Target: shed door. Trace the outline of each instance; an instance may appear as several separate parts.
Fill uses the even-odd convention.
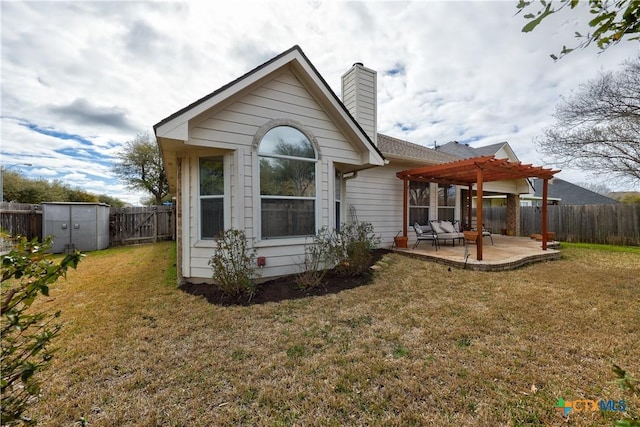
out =
[[[68,205],[57,205],[49,204],[45,206],[47,214],[46,215],[46,223],[44,228],[46,235],[53,235],[53,242],[51,250],[54,253],[60,253],[64,252],[66,246],[71,243],[71,207]]]
[[[97,249],[96,242],[97,225],[96,206],[90,205],[71,205],[71,241],[77,250],[84,251],[93,251]]]

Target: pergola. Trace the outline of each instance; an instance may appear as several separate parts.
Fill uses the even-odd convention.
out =
[[[406,170],[396,173],[397,177],[403,180],[403,236],[407,239],[408,219],[408,181],[434,182],[441,184],[468,186],[469,190],[469,202],[468,215],[470,221],[472,205],[471,201],[473,184],[476,184],[477,198],[477,225],[482,228],[483,192],[483,183],[488,182],[527,178],[538,178],[543,180],[542,215],[542,249],[547,250],[547,210],[548,180],[560,171],[518,162],[512,162],[507,159],[497,159],[492,155],[461,160],[448,163],[421,167]],[[482,261],[483,240],[480,233],[477,243],[477,259]]]

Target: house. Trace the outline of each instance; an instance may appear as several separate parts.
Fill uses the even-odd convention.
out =
[[[584,205],[607,204],[619,204],[620,202],[614,199],[605,196],[569,182],[558,178],[555,178],[549,182],[549,196],[554,199],[558,200],[558,204],[569,205]],[[542,184],[541,180],[533,179],[534,191],[534,196],[538,204],[542,194]]]
[[[452,162],[460,157],[377,133],[377,75],[374,71],[357,62],[342,76],[342,100],[337,96],[297,45],[159,122],[154,127],[172,192],[176,195],[177,215],[178,273],[186,281],[206,281],[212,276],[208,262],[216,244],[214,237],[223,230],[231,228],[242,229],[266,263],[262,270],[262,279],[300,272],[305,246],[321,227],[338,228],[341,223],[358,220],[371,223],[383,246],[390,246],[407,221],[425,224],[430,219],[461,219],[469,188],[425,182],[410,182],[408,202],[404,207],[403,182],[396,174],[414,167]],[[519,194],[529,192],[525,179],[488,182],[483,190],[506,193],[513,206]],[[518,216],[512,208],[512,227],[517,227]]]
[[[464,159],[492,155],[499,159],[509,159],[509,161],[518,162],[520,161],[508,142],[502,142],[485,146],[477,147],[472,147],[467,144],[452,141],[440,146],[436,146],[436,150],[450,154]],[[485,192],[483,196],[484,202],[484,206],[491,207],[502,207],[507,205],[507,195],[502,192]],[[523,206],[522,199],[527,197],[533,194],[534,190],[531,180],[523,178],[520,182],[520,205]],[[476,198],[474,195],[473,200],[473,207],[476,208]],[[527,189],[525,193],[524,189],[525,185]]]
[[[436,150],[443,152],[462,158],[468,158],[491,155],[495,155],[496,158],[507,158],[512,161],[520,161],[507,141],[480,147],[472,147],[467,144],[461,143],[457,141],[452,141],[440,146],[436,146]]]

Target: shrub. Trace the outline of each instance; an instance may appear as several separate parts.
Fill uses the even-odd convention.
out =
[[[624,370],[617,365],[613,365],[613,370],[617,380],[617,382],[621,390],[628,392],[631,396],[640,397],[640,382]],[[617,427],[640,427],[640,416],[635,408],[629,408],[627,411],[627,415],[624,419],[617,420],[613,423]]]
[[[28,406],[40,393],[40,385],[36,374],[44,368],[51,360],[53,351],[50,347],[51,342],[60,331],[61,325],[54,322],[60,315],[59,311],[53,314],[42,312],[31,313],[29,308],[39,294],[48,295],[50,285],[65,275],[69,267],[76,268],[83,255],[78,251],[68,255],[57,265],[45,252],[52,246],[50,237],[40,244],[35,240],[29,241],[23,237],[16,237],[14,241],[13,249],[1,258],[2,300],[0,307],[1,351],[1,378],[0,382],[1,394],[1,425],[9,425],[29,421],[23,415]]]
[[[313,239],[313,242],[305,247],[305,254],[302,266],[302,272],[296,276],[296,283],[300,289],[310,289],[319,286],[322,282],[329,268],[333,267],[335,263],[335,235],[324,226]]]
[[[343,224],[339,233],[337,233],[337,239],[335,251],[336,269],[339,274],[349,276],[354,276],[362,274],[366,269],[372,257],[371,251],[375,249],[380,241],[379,237],[375,236],[372,224],[367,222],[362,222],[355,224]]]
[[[255,293],[256,289],[253,279],[257,274],[256,249],[249,246],[244,230],[229,229],[222,233],[217,240],[217,246],[209,263],[213,271],[212,277],[219,289],[229,296],[239,299],[246,298],[250,300]]]

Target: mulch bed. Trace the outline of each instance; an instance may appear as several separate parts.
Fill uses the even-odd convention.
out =
[[[313,289],[303,290],[298,288],[295,275],[285,276],[258,284],[256,293],[250,301],[246,301],[246,299],[238,300],[223,293],[214,285],[203,283],[198,284],[190,283],[184,283],[178,287],[183,291],[193,295],[205,297],[208,302],[220,305],[248,305],[259,304],[304,298],[310,296],[314,296],[338,293],[343,290],[355,288],[370,283],[374,272],[369,268],[361,276],[341,276],[332,270],[327,273],[321,285]],[[378,249],[372,252],[372,258],[368,266],[372,266],[382,258],[390,250]]]

